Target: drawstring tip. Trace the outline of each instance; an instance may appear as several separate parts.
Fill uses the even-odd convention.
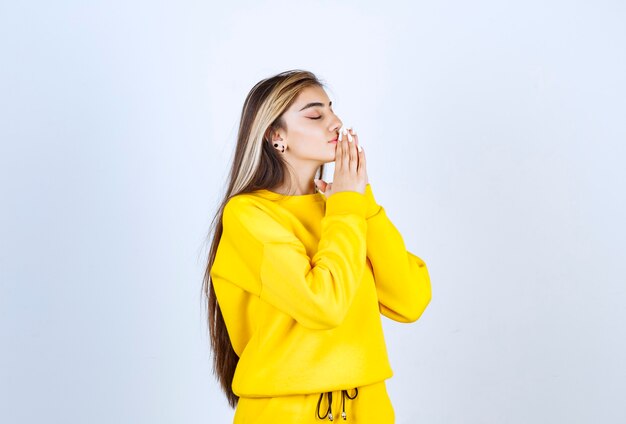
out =
[[[323,419],[328,416],[329,421],[334,421],[334,417],[332,413],[332,392],[321,392],[318,400],[316,412],[318,418]],[[342,409],[341,416],[344,421],[347,420],[347,415],[345,411],[345,397],[352,400],[356,398],[358,394],[358,388],[355,388],[355,392],[354,396],[350,396],[347,390],[342,390],[342,398],[341,403]],[[328,398],[328,408],[325,415],[323,417],[320,413],[320,408],[321,404],[324,394],[327,394]]]

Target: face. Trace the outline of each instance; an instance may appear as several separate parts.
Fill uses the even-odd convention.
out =
[[[339,130],[342,126],[342,122],[335,114],[332,109],[332,104],[323,88],[316,86],[311,86],[302,90],[289,109],[283,115],[288,131],[281,131],[274,137],[283,139],[277,142],[286,146],[285,155],[292,161],[298,162],[303,161],[321,163],[326,163],[334,161],[335,157],[336,142],[329,141],[337,138]]]

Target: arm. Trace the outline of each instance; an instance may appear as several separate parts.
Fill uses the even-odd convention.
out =
[[[357,192],[339,192],[330,196],[326,201],[325,215],[321,224],[321,233],[317,251],[310,258],[302,243],[287,226],[249,199],[235,196],[224,207],[222,237],[211,272],[212,276],[226,280],[258,296],[262,300],[289,315],[305,327],[313,329],[328,329],[338,326],[343,322],[363,276],[366,265],[366,243],[365,196]]]
[[[367,255],[373,267],[381,313],[389,318],[399,322],[414,322],[419,318],[431,300],[431,286],[429,274],[425,263],[421,258],[407,251],[402,236],[387,216],[384,208],[376,203],[370,184],[367,184],[365,194],[366,198],[367,242]]]

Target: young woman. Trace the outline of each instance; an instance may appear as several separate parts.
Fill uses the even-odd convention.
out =
[[[233,423],[311,423],[339,419],[360,423],[394,423],[394,412],[384,381],[393,375],[388,359],[380,315],[405,323],[417,321],[431,300],[431,285],[426,265],[419,257],[407,251],[401,235],[386,215],[385,209],[376,203],[367,177],[365,153],[354,130],[344,130],[321,83],[313,73],[293,69],[258,82],[251,90],[244,103],[227,193],[212,224],[216,223],[202,289],[208,300],[208,317],[214,370],[231,406],[236,408]],[[333,183],[322,181],[324,164],[335,161]]]

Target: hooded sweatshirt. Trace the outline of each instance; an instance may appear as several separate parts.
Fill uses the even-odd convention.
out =
[[[239,357],[232,384],[232,391],[239,397],[268,397],[325,392],[362,386],[382,381],[393,376],[383,334],[381,314],[395,321],[406,323],[414,322],[421,316],[431,299],[430,279],[424,260],[406,250],[402,236],[387,216],[384,208],[376,203],[369,183],[364,194],[354,191],[336,192],[327,197],[320,193],[286,196],[263,189],[230,197],[223,210],[223,232],[210,273],[217,298],[234,351]]]

